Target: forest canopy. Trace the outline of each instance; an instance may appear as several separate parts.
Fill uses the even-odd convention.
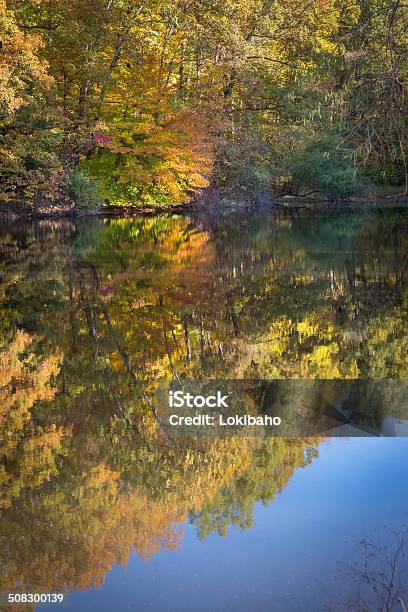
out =
[[[407,194],[407,136],[408,6],[399,0],[176,0],[0,0],[0,200],[41,205],[45,202],[74,202],[79,207],[94,208],[101,204],[170,205],[182,202],[209,185],[246,193],[304,194],[311,191],[342,198],[362,192],[371,184],[396,186],[396,191]]]

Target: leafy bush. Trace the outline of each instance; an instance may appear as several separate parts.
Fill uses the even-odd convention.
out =
[[[201,117],[188,112],[163,111],[160,122],[155,117],[147,118],[142,122],[128,121],[124,120],[117,124],[108,137],[97,139],[97,147],[93,154],[83,161],[83,169],[98,182],[98,193],[105,202],[118,206],[123,205],[168,206],[185,201],[198,190],[207,186],[213,161],[211,140],[207,133],[207,128]]]
[[[60,198],[64,188],[63,171],[61,161],[56,152],[59,143],[58,136],[49,124],[44,127],[36,123],[37,110],[33,105],[17,111],[14,117],[1,127],[0,132],[0,201],[10,201],[21,198],[26,202],[31,204],[37,201],[56,201]]]
[[[330,197],[337,197],[344,198],[362,192],[367,184],[367,179],[359,168],[354,167],[350,155],[336,147],[334,141],[320,141],[308,145],[295,156],[290,165],[289,169],[293,182],[298,189],[309,190],[314,190]]]
[[[215,169],[213,180],[216,185],[224,189],[228,189],[232,191],[256,193],[268,192],[275,177],[274,170],[271,165],[269,155],[269,150],[265,143],[255,129],[251,129],[251,126],[247,125],[242,129],[236,129],[232,135],[226,133],[219,144],[217,152],[217,159],[218,163]]]
[[[93,210],[97,209],[101,205],[101,200],[98,194],[97,186],[93,180],[80,170],[75,170],[70,173],[69,179],[68,190],[78,208]]]

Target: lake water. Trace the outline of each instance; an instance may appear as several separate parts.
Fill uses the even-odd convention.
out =
[[[240,379],[259,381],[305,380],[305,388],[287,400],[287,410],[300,405],[313,406],[320,383],[331,380],[335,397],[341,379],[351,381],[344,411],[377,435],[388,413],[404,423],[408,356],[407,313],[408,215],[402,211],[379,210],[319,214],[289,210],[202,215],[189,218],[171,215],[137,219],[41,221],[32,225],[3,227],[0,232],[0,592],[64,592],[64,604],[37,608],[82,611],[169,610],[402,610],[399,597],[407,603],[405,542],[408,523],[407,438],[369,437],[327,438],[323,433],[299,437],[232,437],[208,440],[170,437],[162,427],[151,404],[159,385],[172,380]],[[34,610],[24,605],[10,609]]]

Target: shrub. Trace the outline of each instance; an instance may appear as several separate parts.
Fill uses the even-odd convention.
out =
[[[75,170],[70,173],[69,178],[68,190],[76,205],[79,208],[90,210],[95,210],[101,205],[101,200],[98,194],[96,183],[88,176],[83,172],[79,170]]]
[[[351,155],[337,148],[335,142],[326,140],[312,143],[307,146],[296,155],[290,165],[289,170],[294,184],[300,189],[318,191],[330,197],[338,197],[343,198],[363,192],[367,184],[367,179],[361,170],[353,165]]]

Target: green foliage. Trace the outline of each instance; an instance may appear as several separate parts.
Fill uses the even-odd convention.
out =
[[[221,188],[250,193],[266,193],[270,191],[275,175],[269,150],[258,133],[252,131],[250,125],[240,128],[240,133],[230,134],[226,133],[218,146],[218,162],[216,166],[213,179]]]
[[[100,197],[98,195],[98,191],[97,186],[94,181],[83,172],[79,170],[74,170],[70,172],[68,186],[68,192],[72,197],[77,207],[81,209],[93,210],[97,210],[101,203]]]
[[[364,185],[364,177],[362,171],[354,166],[351,156],[327,141],[320,141],[306,147],[289,161],[289,172],[295,185],[302,191],[317,191],[331,197],[338,197],[342,198],[361,193]]]
[[[126,167],[129,160],[124,156],[117,154],[109,150],[102,150],[82,164],[83,169],[92,176],[97,188],[98,196],[107,204],[113,204],[117,206],[126,205],[141,205],[161,206],[170,205],[173,200],[171,196],[166,190],[150,182],[154,166],[160,161],[151,157],[145,157],[139,164],[138,172],[139,180],[136,175],[130,177]]]

